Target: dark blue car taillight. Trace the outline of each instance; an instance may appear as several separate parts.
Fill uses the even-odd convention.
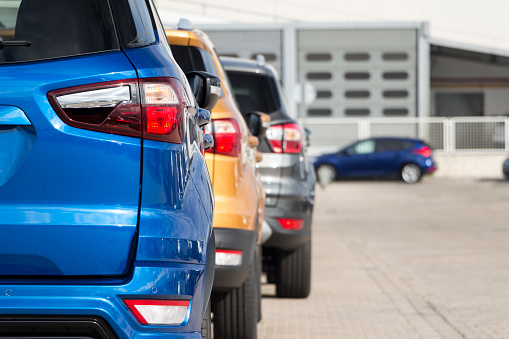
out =
[[[420,155],[426,158],[430,157],[432,154],[432,150],[430,147],[426,146],[422,146],[418,148],[417,148],[412,151],[413,154]]]
[[[148,78],[139,80],[131,79],[101,83],[79,86],[52,91],[48,93],[48,98],[52,106],[61,119],[68,125],[79,128],[121,135],[137,137],[173,143],[182,143],[184,136],[184,113],[189,105],[183,87],[179,81],[173,78]]]

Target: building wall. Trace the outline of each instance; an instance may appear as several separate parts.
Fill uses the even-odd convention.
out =
[[[265,54],[267,63],[272,64],[279,72],[291,106],[290,110],[296,118],[333,117],[383,117],[387,116],[414,117],[418,115],[418,25],[405,25],[399,27],[377,24],[365,27],[324,25],[317,27],[310,27],[274,25],[261,29],[254,26],[250,28],[232,25],[227,30],[222,27],[207,26],[205,30],[212,40],[219,54],[253,59],[257,53]],[[291,99],[303,95],[296,95],[305,82],[316,90],[316,99],[308,105]],[[289,59],[294,64],[288,64]]]
[[[509,115],[509,67],[507,66],[485,63],[443,56],[433,56],[431,59],[431,116],[453,116],[482,115],[486,116]],[[475,101],[474,97],[481,98],[481,108],[465,107],[465,112],[458,108],[456,112],[440,111],[438,104],[438,96],[450,94],[452,101],[454,97],[462,96],[464,100],[459,100],[454,104],[461,106],[461,101],[466,105],[468,104],[468,97]],[[471,101],[469,105],[474,105]]]
[[[509,28],[509,20],[507,20],[507,0],[484,0],[483,2],[458,0],[386,0],[382,1],[364,0],[324,0],[311,2],[302,0],[245,0],[241,1],[225,0],[191,0],[187,1],[167,0],[156,0],[157,6],[167,14],[162,16],[163,22],[167,24],[171,24],[170,16],[176,23],[179,17],[184,16],[194,20],[198,23],[222,22],[227,23],[284,23],[307,22],[378,22],[382,23],[393,22],[430,22],[431,36],[435,38],[509,50],[509,39],[507,35]]]
[[[433,175],[433,176],[445,178],[463,178],[486,179],[503,179],[502,169],[502,165],[507,156],[504,154],[471,154],[459,155],[435,154],[435,159],[439,168]]]
[[[280,29],[268,29],[266,30],[230,30],[206,31],[213,42],[219,55],[223,55],[251,59],[255,59],[256,55],[261,54],[265,56],[267,62],[274,66],[281,76],[283,70],[282,65],[282,37],[283,31]]]
[[[299,117],[350,117],[417,116],[417,33],[415,29],[348,29],[304,30],[297,31],[298,55],[298,82],[311,82],[317,90],[317,99],[307,107],[299,105]]]

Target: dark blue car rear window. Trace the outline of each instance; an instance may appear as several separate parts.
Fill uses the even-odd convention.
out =
[[[116,34],[112,15],[108,1],[99,0],[4,0],[0,2],[0,36],[3,41],[4,47],[0,49],[0,63],[13,63],[31,61],[86,54],[119,49],[119,45]],[[18,41],[28,46],[11,46],[14,41]]]

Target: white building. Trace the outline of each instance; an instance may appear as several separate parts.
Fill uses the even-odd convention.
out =
[[[481,7],[478,3],[453,0],[400,0],[286,1],[278,0],[256,1],[190,1],[156,0],[164,25],[174,28],[180,17],[187,17],[207,32],[214,42],[219,54],[251,58],[260,53],[279,71],[292,111],[313,131],[314,146],[329,145],[339,146],[354,139],[374,135],[395,134],[420,137],[427,140],[438,150],[446,154],[490,152],[509,152],[509,37],[504,36],[509,30],[509,21],[502,17],[509,6],[500,0],[486,0]],[[307,105],[302,102],[301,88],[303,83],[310,83],[316,90],[316,99]],[[334,124],[342,128],[341,133],[330,127]]]

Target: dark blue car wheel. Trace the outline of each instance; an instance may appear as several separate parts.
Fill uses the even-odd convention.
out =
[[[402,180],[407,183],[414,183],[418,182],[421,178],[422,174],[421,170],[417,164],[412,163],[408,163],[403,166],[400,173],[401,177]]]
[[[336,172],[335,168],[331,165],[327,164],[323,164],[318,167],[316,172],[320,185],[323,187],[327,186],[330,182],[334,181],[336,177]]]

